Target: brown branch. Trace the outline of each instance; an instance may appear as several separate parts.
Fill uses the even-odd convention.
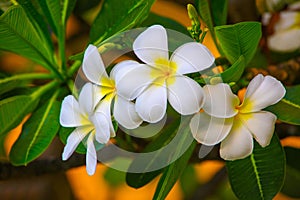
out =
[[[47,159],[40,160],[36,160],[30,163],[26,166],[13,166],[12,164],[8,163],[0,163],[0,180],[5,180],[14,178],[27,177],[34,176],[38,176],[49,173],[54,173],[67,170],[68,169],[84,165],[85,163],[85,156],[87,155],[74,153],[67,161],[62,161],[61,158]]]

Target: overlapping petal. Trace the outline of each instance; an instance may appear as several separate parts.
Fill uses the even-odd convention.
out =
[[[90,134],[87,140],[87,145],[86,162],[86,170],[89,175],[93,175],[95,173],[97,162],[97,157],[96,150],[94,144],[94,136],[91,134]]]
[[[164,116],[166,111],[167,105],[167,89],[164,84],[163,86],[152,85],[145,90],[136,100],[136,110],[140,117],[145,121],[151,123],[155,123],[161,120]]]
[[[79,105],[76,99],[71,95],[67,95],[69,96],[65,97],[62,103],[60,115],[60,124],[65,127],[76,127],[86,125],[90,124],[89,123],[85,116],[84,117],[84,113],[81,112]]]
[[[240,120],[235,120],[232,128],[230,132],[226,138],[221,142],[220,151],[220,155],[223,159],[228,160],[233,160],[242,159],[248,156],[252,153],[253,149],[253,139],[251,134],[249,130],[244,126]]]
[[[95,113],[102,113],[102,115],[104,115],[107,120],[109,127],[110,132],[110,136],[113,137],[115,136],[115,133],[113,125],[111,119],[111,105],[113,97],[110,95],[111,96],[106,96],[100,103],[98,107],[96,108]]]
[[[132,100],[136,98],[139,95],[153,82],[156,77],[152,77],[151,75],[152,69],[147,65],[142,64],[144,65],[138,64],[140,65],[132,65],[128,67],[126,67],[126,70],[121,70],[116,74],[115,79],[117,91],[118,95],[119,95],[126,99]]]
[[[245,96],[243,103],[240,108],[240,112],[242,113],[246,113],[259,111],[265,108],[278,102],[284,97],[285,93],[286,92],[284,87],[281,82],[274,78],[275,77],[267,76],[263,77],[262,75],[258,75],[249,83]]]
[[[175,62],[177,65],[177,73],[180,74],[186,74],[201,71],[210,67],[214,64],[214,58],[210,51],[203,45],[199,43],[193,42],[188,43],[184,44],[175,50],[172,55],[170,60],[171,62]]]
[[[220,83],[219,84],[213,85],[206,85],[203,87],[205,94],[205,102],[203,106],[204,111],[210,115],[215,117],[224,118],[229,118],[235,116],[238,112],[237,108],[235,107],[239,105],[239,100],[237,96],[233,94],[228,84]]]
[[[154,66],[155,64],[156,59],[160,59],[169,60],[168,51],[168,46],[167,33],[165,29],[165,28],[160,25],[154,25],[150,27],[149,27],[136,38],[133,44],[133,50],[137,57],[145,63]]]
[[[196,114],[195,114],[191,120],[190,124],[190,128],[194,138],[200,143],[204,144],[205,145],[214,145],[222,141],[228,134],[231,129],[233,122],[233,118],[216,118],[209,115],[204,112],[200,112]]]
[[[93,110],[95,106],[94,97],[95,96],[94,91],[93,85],[90,83],[86,83],[82,88],[78,99],[80,108],[86,113],[91,114],[93,113]]]
[[[202,106],[204,102],[204,95],[203,90],[199,84],[192,79],[188,77],[178,75],[180,76],[171,77],[173,83],[167,85],[168,89],[168,99],[172,107],[179,113],[183,115],[188,115],[193,114],[199,111]]]
[[[89,126],[82,126],[84,127],[79,127],[77,128],[68,136],[66,146],[65,146],[63,151],[62,158],[63,160],[67,160],[75,150],[80,142],[82,141],[87,134],[91,131],[93,127]]]
[[[85,52],[83,60],[83,64],[82,68],[85,75],[91,82],[98,84],[100,84],[100,81],[101,77],[108,77],[105,68],[105,66],[99,53],[97,47],[93,45],[89,45]]]
[[[110,136],[110,128],[109,121],[111,121],[111,119],[109,118],[101,112],[97,112],[92,116],[91,117],[91,121],[92,121],[95,128],[95,138],[98,142],[102,144],[106,144],[109,140]]]
[[[142,120],[137,113],[135,109],[135,104],[119,96],[118,95],[115,99],[114,108],[113,114],[117,122],[122,126],[128,129],[133,129],[138,127],[142,122]]]
[[[239,119],[243,121],[243,123],[248,129],[256,140],[262,147],[266,147],[270,142],[272,138],[274,132],[275,126],[275,124],[277,117],[273,114],[269,112],[265,111],[260,111],[260,112],[241,114],[239,115]]]

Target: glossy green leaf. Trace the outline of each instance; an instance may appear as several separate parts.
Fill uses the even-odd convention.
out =
[[[279,119],[284,122],[291,124],[300,125],[300,95],[299,97],[300,91],[300,85],[296,85],[298,86],[287,87],[286,90],[286,94],[284,98],[278,103],[274,105],[268,107],[265,109],[277,115],[278,119]]]
[[[212,18],[215,27],[216,26],[225,25],[227,22],[227,17],[228,5],[228,1],[226,0],[213,0],[209,2],[211,2]]]
[[[299,188],[300,180],[300,162],[299,164],[300,156],[300,149],[298,149],[290,147],[285,147],[286,159],[287,164],[286,165],[286,172],[284,184],[281,190],[281,192],[291,197],[296,198],[300,198],[300,192]]]
[[[12,147],[10,154],[10,160],[12,164],[17,166],[22,165],[26,165],[41,155],[47,148],[50,144],[57,133],[60,127],[59,123],[60,103],[56,101],[56,95],[54,95],[48,102],[36,110],[29,119],[23,126],[21,134]]]
[[[227,161],[226,164],[231,185],[232,189],[236,195],[240,199],[247,199],[251,200],[256,199],[271,200],[280,190],[284,179],[285,169],[285,155],[283,149],[277,136],[274,134],[270,144],[267,147],[263,148],[256,142],[254,142],[254,149],[251,155],[244,159],[233,161]]]
[[[161,159],[160,155],[161,151],[159,151],[160,148],[168,144],[174,137],[174,136],[177,132],[178,127],[179,125],[179,121],[175,120],[166,127],[160,132],[158,137],[154,139],[151,143],[148,144],[142,152],[150,152],[158,150],[154,156],[153,155],[152,160],[147,161],[148,165],[145,169],[145,173],[130,173],[128,172],[126,175],[126,181],[128,185],[135,188],[139,188],[142,187],[148,183],[161,173],[161,169],[153,171],[148,170],[151,169],[155,164],[157,162]],[[131,164],[129,168],[129,171],[137,165],[142,162],[146,162],[145,161],[142,155],[141,156],[136,158]]]
[[[98,45],[104,40],[115,34],[129,29],[140,24],[144,20],[145,20],[149,12],[151,7],[155,0],[128,0],[124,1],[114,0],[104,0],[102,7],[100,11],[95,19],[91,28],[90,35],[90,41],[97,45]]]
[[[232,82],[236,82],[240,79],[243,74],[244,70],[246,66],[245,59],[243,55],[241,55],[237,61],[235,63],[222,73],[221,74],[221,75],[223,82],[228,83]]]
[[[167,167],[165,169],[160,179],[155,192],[153,199],[156,200],[161,200],[165,199],[168,194],[175,184],[177,180],[178,180],[186,167],[191,156],[196,146],[196,141],[193,141],[190,145],[185,153],[179,158]],[[180,151],[182,147],[179,143],[177,150],[174,149],[175,154],[179,151]],[[187,135],[191,134],[190,131],[186,131],[185,134]],[[183,136],[182,140],[188,139],[187,138],[187,136]],[[189,127],[185,128],[189,129]]]
[[[232,64],[236,62],[242,54],[244,56],[246,65],[250,62],[255,53],[262,34],[261,28],[261,24],[257,22],[242,22],[232,25],[227,25],[215,27],[215,31],[222,51],[230,62]]]
[[[0,89],[0,94],[3,94],[14,89],[18,87],[20,87],[24,85],[24,81],[17,79],[11,79],[9,76],[8,78],[0,79],[0,85],[1,91]]]
[[[40,33],[36,29],[27,16],[25,12],[21,6],[11,6],[0,18],[0,50],[10,51],[28,58],[36,62],[49,70],[55,71],[53,63],[53,53],[49,53],[47,46],[44,41],[44,40],[40,38]]]
[[[40,38],[47,44],[47,47],[49,51],[49,53],[53,53],[54,48],[50,34],[50,32],[44,19],[42,15],[38,12],[38,7],[37,9],[34,5],[35,2],[31,0],[17,0],[17,2],[21,5],[32,24],[35,28],[35,29],[39,34]]]
[[[10,130],[18,125],[23,119],[26,115],[34,110],[37,105],[38,101],[38,99],[30,95],[21,95],[17,96],[14,96],[0,101],[0,127],[1,127],[0,131],[0,135],[5,134],[7,134]]]

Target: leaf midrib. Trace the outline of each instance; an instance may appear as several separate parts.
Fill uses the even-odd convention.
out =
[[[264,199],[265,199],[264,196],[261,182],[257,168],[256,162],[254,156],[254,155],[252,152],[250,159],[251,157],[251,161],[254,171],[254,172],[256,179],[257,183],[261,198]]]

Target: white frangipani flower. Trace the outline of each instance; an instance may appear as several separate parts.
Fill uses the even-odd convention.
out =
[[[94,144],[94,140],[102,144],[106,144],[109,140],[110,136],[109,132],[109,124],[110,118],[106,118],[108,117],[102,113],[94,113],[94,105],[93,101],[94,91],[93,85],[90,83],[86,83],[82,89],[79,96],[78,101],[71,95],[65,97],[62,103],[60,117],[60,124],[65,127],[76,127],[76,129],[71,133],[67,139],[67,142],[63,152],[62,159],[67,160],[71,155],[82,140],[87,136],[86,170],[89,175],[93,175],[95,171],[97,162],[97,158],[96,151]]]
[[[194,137],[199,143],[210,146],[214,145],[221,142],[220,155],[224,160],[233,160],[245,158],[251,154],[253,149],[253,137],[263,147],[269,145],[271,139],[274,131],[275,122],[277,118],[274,114],[261,110],[280,101],[285,94],[285,89],[279,81],[270,76],[257,75],[249,84],[242,103],[240,104],[239,98],[233,94],[228,84],[221,83],[214,85],[207,85],[203,88],[206,95],[206,99],[203,108],[204,112],[197,113],[192,119],[190,123],[190,127]]]
[[[146,64],[141,64],[130,62],[123,64],[125,66],[115,77],[116,84],[120,95],[121,96],[132,100],[136,98],[136,110],[143,120],[151,123],[155,123],[162,119],[165,114],[167,105],[167,99],[175,110],[181,114],[186,115],[192,114],[199,111],[203,103],[203,90],[197,82],[182,74],[186,74],[200,71],[210,67],[214,62],[214,58],[208,49],[204,45],[194,42],[184,44],[175,50],[170,58],[169,57],[167,32],[161,25],[155,25],[150,27],[140,34],[135,40],[133,44],[133,51],[139,59]]]
[[[137,64],[135,61],[128,61],[117,64],[110,73],[110,77],[107,75],[104,64],[100,55],[97,48],[93,45],[89,45],[85,52],[83,62],[83,71],[87,78],[92,82],[98,86],[94,86],[94,94],[93,98],[95,107],[96,105],[96,112],[102,113],[109,119],[111,118],[111,105],[114,101],[113,111],[113,115],[117,122],[124,127],[129,129],[133,129],[138,127],[142,123],[142,119],[138,115],[135,110],[135,106],[134,103],[118,95],[118,89],[115,83],[115,77],[121,69],[131,63]],[[115,132],[111,120],[109,120],[110,133],[114,136]]]

